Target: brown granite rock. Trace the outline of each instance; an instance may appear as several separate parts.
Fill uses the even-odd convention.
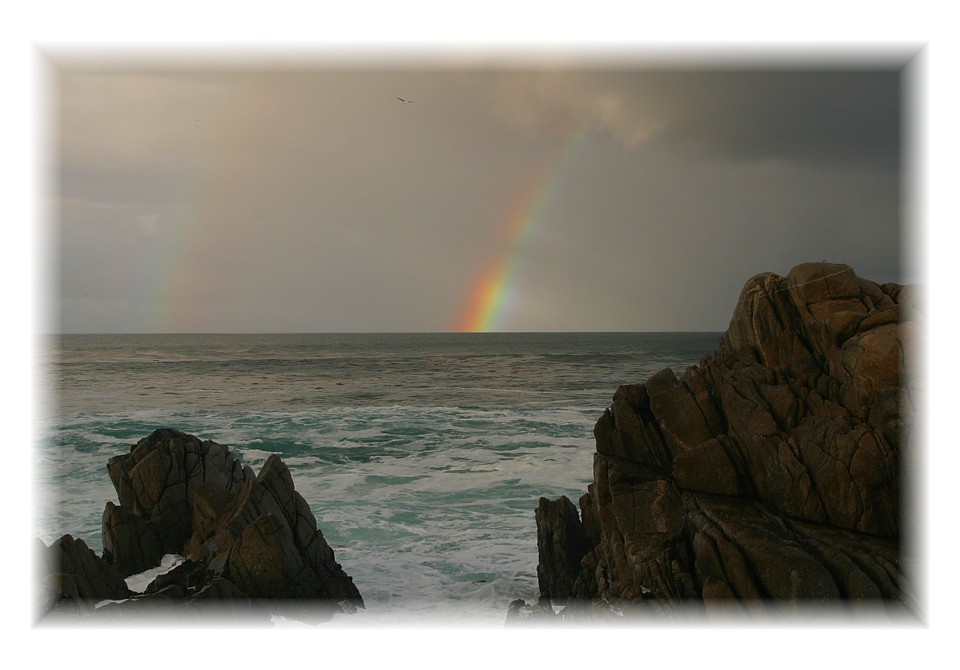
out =
[[[900,465],[908,450],[918,378],[909,372],[922,319],[915,290],[890,284],[878,285],[857,276],[848,265],[809,263],[795,267],[785,278],[766,272],[747,281],[718,349],[679,377],[668,369],[641,384],[622,385],[595,427],[594,481],[580,501],[582,535],[568,510],[562,514],[564,533],[557,533],[557,518],[542,511],[566,507],[542,500],[537,512],[540,559],[538,574],[564,575],[563,580],[541,580],[542,596],[565,602],[572,571],[568,557],[582,554],[572,596],[609,602],[642,602],[660,612],[687,613],[737,610],[748,614],[829,604],[873,603],[888,611],[900,613],[915,606],[900,542]]]
[[[97,603],[104,600],[128,598],[131,594],[119,572],[87,546],[84,541],[66,534],[48,546],[38,540],[36,548],[37,569],[42,581],[39,609],[43,614],[53,609],[73,609],[77,611],[88,611],[94,609]]]
[[[537,524],[541,531],[538,536],[538,547],[540,554],[549,558],[538,565],[538,578],[541,592],[553,594],[553,598],[564,599],[573,594],[576,580],[579,574],[581,561],[591,546],[580,523],[576,508],[567,497],[562,496],[556,501],[540,498],[536,516]]]
[[[290,471],[277,455],[270,455],[258,475],[235,459],[227,447],[175,430],[161,428],[139,442],[125,455],[111,458],[107,468],[121,504],[107,502],[103,516],[103,559],[99,558],[80,541],[66,536],[47,551],[40,572],[44,612],[61,600],[122,599],[120,603],[101,608],[97,615],[123,618],[152,612],[177,613],[187,606],[192,616],[205,611],[232,616],[246,612],[262,619],[272,612],[323,622],[338,611],[353,612],[364,603],[353,581],[337,562],[307,503],[295,489]],[[157,566],[167,553],[185,556],[187,561],[155,579],[142,594],[132,594],[122,578]]]
[[[112,457],[108,463],[108,472],[117,492],[120,505],[107,504],[103,517],[104,552],[124,576],[140,572],[157,565],[164,554],[180,552],[192,533],[194,494],[202,483],[210,481],[229,491],[236,491],[244,481],[255,478],[252,471],[235,460],[227,448],[212,441],[201,441],[195,437],[173,429],[159,429],[137,443],[128,455]]]
[[[327,600],[349,610],[364,606],[362,599],[352,580],[334,560],[334,553],[325,540],[306,502],[295,489],[289,470],[277,455],[270,455],[255,479],[245,481],[235,495],[215,484],[207,483],[198,487],[195,499],[195,530],[185,547],[186,557],[197,560],[208,560],[213,571],[224,576],[253,597],[292,600]]]

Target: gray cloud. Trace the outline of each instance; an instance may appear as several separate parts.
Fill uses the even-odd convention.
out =
[[[830,163],[883,161],[891,165],[899,156],[900,82],[898,72],[732,72],[686,75],[691,80],[667,85],[667,89],[694,90],[698,92],[672,108],[674,120],[666,134],[668,140],[690,137],[694,143],[734,156],[821,161]]]
[[[882,162],[892,166],[899,157],[901,78],[899,70],[718,70],[712,71],[680,70],[586,72],[582,71],[507,73],[492,75],[489,88],[495,100],[494,111],[504,119],[530,132],[545,132],[588,117],[632,147],[642,142],[662,142],[737,158],[833,162]]]
[[[73,72],[64,66],[59,81],[60,326],[68,331],[186,330],[253,331],[447,330],[457,326],[479,276],[498,259],[511,256],[515,270],[506,328],[517,330],[722,330],[745,278],[764,270],[786,272],[795,263],[823,258],[849,263],[862,274],[883,281],[900,278],[899,83],[897,72],[797,72],[598,70],[343,69]],[[542,174],[547,175],[535,224],[524,244],[513,248],[506,230],[516,198]],[[586,127],[581,144],[570,146],[571,132]],[[397,96],[417,101],[400,106]]]

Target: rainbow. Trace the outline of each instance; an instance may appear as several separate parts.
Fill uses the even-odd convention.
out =
[[[553,194],[586,135],[588,122],[581,122],[572,126],[558,155],[544,164],[524,184],[501,220],[502,237],[504,241],[495,257],[489,260],[470,288],[467,306],[456,327],[458,332],[495,332],[505,328],[507,318],[518,299],[517,279],[525,251],[544,217]]]
[[[223,110],[217,109],[196,121],[189,114],[183,121],[195,137],[185,144],[180,169],[168,185],[174,195],[174,204],[161,213],[163,232],[156,235],[152,251],[134,280],[140,284],[147,303],[141,309],[148,332],[185,332],[199,329],[216,331],[233,325],[209,321],[209,305],[225,305],[238,312],[237,297],[227,293],[210,279],[211,260],[220,257],[220,236],[230,232],[224,219],[222,203],[231,202],[231,195],[237,188],[235,166],[253,163],[266,141],[263,137],[247,143],[229,143],[228,139],[239,135],[257,138],[257,134],[247,131],[250,120],[241,115],[234,118],[224,116]],[[210,151],[210,146],[229,147],[226,151]]]

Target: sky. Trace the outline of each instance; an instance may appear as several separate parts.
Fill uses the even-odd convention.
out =
[[[56,329],[66,333],[112,332],[725,331],[743,283],[758,272],[787,273],[797,263],[824,260],[849,264],[859,275],[877,282],[916,282],[904,252],[911,232],[904,213],[903,123],[909,103],[902,56],[855,61],[749,59],[719,65],[710,59],[648,60],[625,53],[613,59],[564,58],[469,62],[441,57],[402,59],[380,52],[365,58],[311,58],[282,62],[238,60],[194,65],[154,58],[51,58],[52,215],[55,219]]]
[[[297,322],[307,321],[306,330],[348,330],[362,326],[345,316],[337,318],[330,295],[340,295],[342,303],[350,299],[344,282],[317,287],[304,301],[291,277],[296,259],[309,249],[290,249],[291,226],[285,235],[265,233],[261,226],[258,244],[289,255],[289,262],[264,273],[264,267],[247,258],[249,277],[227,263],[226,251],[237,257],[238,237],[220,239],[221,251],[211,250],[214,234],[228,224],[187,227],[186,221],[208,220],[200,215],[199,198],[171,197],[192,173],[226,188],[244,163],[231,161],[234,173],[207,171],[215,156],[200,160],[202,146],[182,131],[161,133],[161,123],[173,123],[164,109],[171,102],[157,89],[150,98],[124,87],[99,101],[92,85],[70,111],[74,132],[91,133],[85,144],[74,137],[72,158],[61,142],[66,109],[61,108],[64,79],[72,70],[87,69],[90,74],[123,68],[145,74],[123,50],[125,44],[136,53],[148,52],[151,66],[174,54],[174,65],[197,82],[208,55],[226,45],[237,70],[250,69],[251,54],[343,45],[350,52],[374,48],[361,64],[395,76],[399,61],[391,50],[432,52],[421,71],[450,66],[432,56],[452,50],[459,56],[478,47],[484,57],[502,45],[520,45],[521,52],[609,51],[655,53],[653,70],[671,58],[660,55],[692,52],[700,71],[714,66],[717,54],[744,53],[748,70],[768,66],[766,54],[799,53],[799,66],[820,66],[826,53],[839,53],[841,70],[850,63],[850,55],[882,50],[919,52],[920,82],[906,96],[923,98],[910,123],[923,142],[911,168],[910,224],[919,222],[923,230],[891,226],[894,215],[883,203],[894,195],[884,187],[874,190],[878,182],[894,178],[884,160],[865,160],[869,154],[848,143],[845,161],[826,149],[831,128],[848,139],[866,136],[853,130],[858,119],[872,119],[876,106],[866,110],[847,100],[827,119],[811,117],[801,136],[804,147],[789,147],[773,138],[775,117],[766,119],[766,133],[756,136],[769,151],[777,147],[777,156],[756,156],[757,142],[744,142],[752,125],[744,124],[734,133],[739,115],[731,118],[721,138],[710,133],[724,117],[714,110],[739,107],[742,114],[751,99],[728,88],[729,100],[705,99],[706,91],[674,84],[672,101],[646,94],[648,88],[619,92],[634,104],[642,97],[646,132],[635,135],[623,130],[632,107],[614,93],[601,104],[579,81],[569,96],[548,95],[545,87],[515,90],[513,99],[495,99],[489,86],[457,111],[467,115],[428,130],[468,129],[476,137],[481,128],[497,128],[511,152],[531,151],[531,164],[496,164],[487,178],[515,176],[525,166],[531,171],[488,194],[492,221],[475,214],[486,232],[484,248],[469,247],[458,263],[433,256],[426,267],[445,260],[457,273],[445,277],[439,269],[419,286],[447,286],[445,295],[415,329],[455,329],[468,320],[470,298],[488,260],[509,257],[509,230],[503,230],[512,205],[541,170],[562,156],[564,144],[542,145],[543,154],[534,153],[535,108],[524,117],[523,99],[559,105],[558,116],[572,108],[592,110],[589,139],[582,144],[597,156],[604,147],[636,173],[622,173],[606,189],[609,203],[614,186],[633,179],[646,200],[634,203],[634,229],[592,216],[579,222],[580,239],[587,237],[604,247],[576,256],[574,240],[542,221],[533,228],[539,241],[524,248],[561,256],[565,262],[554,268],[517,253],[515,286],[523,275],[527,292],[534,283],[531,267],[568,277],[564,287],[579,281],[584,291],[601,279],[608,294],[594,294],[590,309],[564,294],[560,302],[569,318],[558,329],[724,329],[745,277],[766,269],[784,274],[796,262],[825,258],[850,263],[859,274],[881,281],[885,273],[905,281],[923,280],[930,310],[925,313],[925,354],[923,372],[932,392],[926,397],[928,425],[917,425],[933,446],[951,434],[954,395],[941,380],[954,379],[953,223],[956,219],[955,156],[959,150],[954,73],[960,60],[949,3],[922,0],[866,13],[860,4],[815,0],[802,7],[736,0],[733,3],[648,3],[626,10],[622,3],[593,2],[589,5],[485,2],[481,8],[448,3],[328,3],[304,13],[303,7],[276,0],[269,9],[169,0],[161,8],[104,0],[85,3],[40,0],[20,5],[0,27],[7,102],[0,110],[6,149],[3,180],[10,224],[2,228],[7,249],[16,250],[2,267],[9,288],[7,299],[10,314],[21,315],[30,328],[7,328],[5,343],[14,352],[7,411],[22,443],[33,443],[37,421],[21,420],[34,415],[39,374],[30,366],[40,353],[30,331],[298,330]],[[936,468],[923,463],[917,468],[930,478],[919,531],[929,545],[930,578],[919,586],[928,598],[924,625],[893,630],[842,627],[823,632],[820,640],[834,656],[855,652],[859,661],[865,649],[877,650],[876,661],[901,666],[914,661],[919,649],[934,659],[945,649],[955,623],[955,581],[950,566],[936,557],[953,556],[955,542],[949,534],[926,532],[951,523],[944,494],[954,483],[941,479],[956,471],[955,450],[930,449]],[[396,314],[410,308],[407,277],[425,272],[413,258],[392,278],[391,300],[381,299],[365,313],[384,310],[381,329],[400,330],[409,322]],[[376,98],[383,114],[417,111],[421,133],[429,119],[423,119],[426,88],[393,81]],[[396,178],[412,180],[442,135],[427,143],[405,126],[415,145]],[[320,153],[311,168],[328,177],[347,144],[361,145],[360,131]],[[261,206],[279,206],[278,196],[254,188],[254,193],[234,190],[235,226],[250,218],[242,202],[256,195]],[[710,649],[728,647],[737,658],[744,640],[725,627],[697,632],[710,638]],[[223,94],[221,114],[238,119],[270,102],[266,99],[244,99],[242,104]],[[483,146],[478,155],[460,156],[449,178],[481,169],[475,164],[503,145]],[[789,628],[765,630],[760,651],[781,648],[796,632]],[[838,200],[836,175],[850,182],[861,180],[869,197]],[[408,630],[382,647],[394,655],[407,644],[418,655],[423,643]],[[101,216],[65,216],[66,186],[72,186],[74,206],[101,207]],[[867,57],[868,69],[899,70],[908,58]],[[276,118],[230,143],[232,150],[252,145],[254,135],[277,128]],[[521,325],[521,315],[532,307],[514,308],[510,323],[503,317],[503,329],[548,328],[549,324]],[[513,662],[530,648],[498,640],[486,653],[504,650]],[[261,311],[230,318],[226,306],[247,298]],[[339,195],[337,184],[352,181],[346,169],[323,188],[325,203]],[[22,477],[5,490],[22,503],[28,482]],[[184,244],[188,230],[210,234],[206,246]],[[563,650],[568,665],[572,655],[586,662],[591,646]],[[442,191],[408,200],[420,208],[445,196]],[[412,105],[392,109],[392,96],[401,95],[418,100]],[[602,174],[577,183],[580,191],[598,188]],[[19,515],[12,522],[23,524],[16,535],[30,538],[27,515]],[[607,69],[621,75],[632,68],[629,57]],[[37,73],[35,59],[49,62],[55,76]],[[569,179],[549,192],[573,197]],[[905,241],[913,244],[912,265],[903,263]],[[59,58],[65,44],[74,54],[79,46],[81,59]],[[357,105],[356,120],[363,120],[375,111]],[[883,635],[850,645],[850,635]],[[883,209],[884,216],[874,221],[862,209]],[[7,552],[19,571],[23,552]],[[252,285],[274,301],[254,300]],[[322,272],[319,263],[299,269],[305,274]],[[85,239],[85,245],[64,247],[64,239]],[[814,216],[810,211],[819,203],[829,220]],[[132,107],[140,114],[140,127],[127,116]],[[304,111],[299,107],[284,109],[285,119]],[[218,127],[221,145],[229,143],[224,125]],[[200,59],[180,46],[199,45]],[[760,210],[747,234],[741,225]],[[277,159],[269,166],[284,173],[287,165]],[[366,164],[365,178],[374,183],[374,167]],[[337,68],[320,61],[312,70],[323,71]],[[796,128],[774,136],[797,139]],[[85,57],[109,46],[103,59]],[[202,310],[196,278],[206,291]],[[579,175],[589,166],[571,158],[567,165],[581,166]],[[736,181],[734,192],[726,192],[724,180]],[[464,631],[467,645],[475,641],[474,631]],[[445,630],[445,637],[458,641],[458,631]],[[326,222],[335,218],[332,204],[326,211]],[[598,207],[598,202],[580,201],[580,207]],[[177,285],[160,280],[172,276],[183,282]],[[830,96],[822,97],[821,112],[829,106]],[[281,216],[269,219],[279,232]],[[819,148],[820,160],[812,160],[811,149]],[[895,635],[903,644],[884,644]],[[812,97],[788,104],[812,104]],[[364,205],[373,208],[373,200],[362,196]],[[703,204],[701,198],[711,196],[715,204]],[[287,182],[288,194],[300,181]],[[280,179],[278,172],[260,178]],[[409,114],[397,122],[411,124]],[[65,167],[72,160],[73,178]],[[836,184],[834,191],[817,184]]]

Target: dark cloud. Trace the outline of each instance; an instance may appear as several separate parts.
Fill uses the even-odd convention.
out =
[[[58,201],[64,330],[375,331],[445,330],[455,327],[482,272],[509,257],[514,269],[505,328],[515,330],[722,330],[744,279],[760,271],[787,272],[795,263],[824,259],[848,263],[870,279],[897,281],[900,273],[899,131],[900,79],[896,71],[645,70],[625,68],[598,70],[325,69],[171,72],[62,72],[60,78]],[[536,214],[519,212],[515,204],[521,194],[536,196]],[[525,225],[525,244],[513,246],[508,228]],[[397,96],[417,101],[400,106]]]
[[[842,163],[850,162],[895,165],[899,157],[901,85],[899,72],[893,71],[831,71],[816,72],[801,71],[715,72],[661,74],[653,75],[653,88],[666,99],[663,141],[688,142],[696,147],[735,157]]]
[[[563,128],[589,118],[630,146],[655,142],[736,159],[869,164],[888,168],[897,164],[900,148],[901,75],[899,70],[715,70],[668,70],[532,72],[501,73],[491,76],[489,87],[495,99],[495,111],[518,127],[539,132],[552,128]]]

